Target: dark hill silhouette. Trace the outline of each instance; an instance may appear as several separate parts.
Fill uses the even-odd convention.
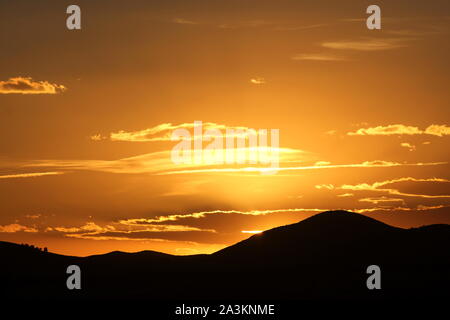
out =
[[[84,258],[60,255],[34,250],[12,243],[0,242],[1,270],[4,295],[15,298],[78,298],[82,299],[101,298],[186,299],[291,299],[346,298],[354,299],[446,297],[450,283],[449,225],[433,225],[410,229],[396,228],[359,214],[343,211],[332,211],[319,214],[297,223],[268,230],[210,255],[175,256],[152,251],[144,251],[136,253],[113,252]],[[79,265],[82,271],[82,291],[70,291],[66,289],[66,267],[72,264]],[[366,285],[366,268],[372,264],[380,265],[382,273],[382,290],[367,290]]]

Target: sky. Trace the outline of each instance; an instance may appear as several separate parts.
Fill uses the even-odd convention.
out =
[[[0,1],[0,240],[33,244],[61,254],[83,256],[119,250],[129,252],[151,250],[180,255],[214,252],[266,229],[297,222],[325,210],[346,209],[404,228],[450,222],[450,188],[449,161],[450,128],[449,59],[450,3],[446,1],[376,1],[381,9],[381,30],[369,30],[366,25],[368,1],[248,1],[220,0],[198,1],[75,1],[81,9],[81,30],[68,30],[66,25],[68,1]],[[202,121],[201,133],[211,130],[223,134],[223,149],[226,145],[227,129],[267,129],[269,145],[278,129],[278,163],[207,163],[203,161],[180,164],[173,161],[173,151],[179,142],[170,139],[176,130],[192,134],[187,144],[208,146],[208,140],[194,137],[195,121]],[[267,175],[268,166],[277,169]],[[247,152],[262,152],[260,147]]]

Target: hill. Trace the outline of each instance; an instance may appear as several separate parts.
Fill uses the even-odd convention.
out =
[[[268,230],[210,255],[175,256],[152,251],[133,253],[118,252],[81,258],[54,254],[29,249],[12,243],[0,242],[0,255],[2,259],[0,271],[4,280],[2,289],[9,298],[58,299],[132,298],[165,300],[182,299],[272,299],[281,300],[337,298],[361,299],[406,298],[445,298],[450,282],[449,225],[434,225],[411,229],[396,228],[359,214],[343,211],[330,211],[319,214],[297,223]],[[79,265],[82,271],[82,290],[67,290],[65,269],[72,264]],[[382,273],[382,290],[368,290],[366,286],[366,268],[373,264],[380,266]]]

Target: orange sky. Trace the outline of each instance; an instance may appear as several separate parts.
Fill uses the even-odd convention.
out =
[[[76,1],[82,11],[82,31],[66,30],[66,4],[52,1],[0,1],[0,171],[0,240],[47,246],[49,251],[73,255],[87,255],[117,250],[128,251],[153,250],[177,254],[210,253],[250,236],[242,231],[262,230],[298,221],[326,209],[349,209],[404,228],[434,223],[450,223],[449,150],[449,1],[378,1],[382,14],[382,30],[368,30],[365,23],[368,1],[253,1],[192,1]],[[169,140],[174,127],[191,130],[195,120],[216,128],[280,129],[280,162],[277,174],[265,175],[247,165],[201,165],[187,166],[173,164],[169,153],[177,143]]]

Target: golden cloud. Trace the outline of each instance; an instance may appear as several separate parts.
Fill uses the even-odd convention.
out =
[[[339,187],[334,186],[329,184],[316,186],[317,189],[342,190],[363,191],[367,191],[382,192],[387,193],[393,195],[409,197],[415,197],[432,199],[439,198],[450,198],[450,195],[431,195],[419,194],[403,193],[396,189],[386,188],[379,188],[387,185],[395,183],[404,182],[430,182],[449,183],[450,180],[438,178],[429,178],[421,179],[410,177],[405,177],[403,178],[395,179],[378,182],[372,183],[374,184],[363,183],[355,185],[349,185],[345,184]]]
[[[373,161],[366,161],[362,163],[353,164],[319,165],[306,166],[288,167],[267,168],[255,167],[230,168],[192,169],[186,170],[170,171],[158,173],[158,175],[188,174],[199,173],[234,173],[238,172],[245,173],[249,173],[253,172],[260,173],[271,170],[280,171],[291,171],[306,170],[325,169],[348,168],[374,168],[389,167],[412,166],[431,166],[447,164],[447,162],[413,163],[402,163],[380,160]]]
[[[350,210],[356,213],[370,213],[378,211],[386,211],[390,212],[395,211],[422,211],[435,210],[445,208],[449,207],[448,206],[442,205],[430,206],[422,205],[418,205],[414,208],[406,207],[380,207],[370,208],[358,209]]]
[[[66,87],[62,85],[53,84],[47,81],[35,81],[30,77],[15,77],[5,81],[0,81],[0,94],[55,94],[63,92],[66,90]]]
[[[259,84],[259,85],[267,83],[265,82],[267,81],[263,78],[261,77],[258,77],[250,79],[250,82],[253,84]]]
[[[212,165],[206,161],[199,163],[174,164],[171,158],[171,151],[162,151],[126,158],[115,160],[39,160],[24,164],[23,167],[50,167],[54,168],[72,170],[84,170],[105,172],[114,173],[140,173],[169,174],[173,170],[178,168],[182,169],[199,168]],[[278,152],[281,163],[282,161],[288,162],[294,160],[304,160],[312,156],[305,151],[286,148],[272,148]],[[255,152],[267,151],[265,147],[259,147],[250,149]],[[235,152],[245,151],[248,149],[234,148]],[[227,149],[219,149],[224,154]],[[268,168],[256,168],[260,171]]]
[[[23,178],[38,177],[44,176],[59,175],[64,174],[64,172],[60,172],[54,171],[52,172],[45,172],[29,173],[13,174],[5,175],[1,175],[0,178],[1,179]]]
[[[345,50],[368,51],[373,51],[388,50],[406,47],[406,41],[411,40],[411,39],[402,38],[384,39],[375,39],[371,38],[369,39],[365,39],[353,41],[341,41],[327,42],[321,43],[322,47],[334,49]]]
[[[398,198],[391,198],[383,196],[379,197],[377,197],[363,198],[358,200],[358,201],[363,202],[369,202],[375,204],[390,202],[400,202],[404,203],[404,199]]]
[[[409,151],[413,151],[416,150],[416,146],[409,143],[401,143],[400,146],[406,148],[410,149],[409,150]]]
[[[191,129],[195,128],[196,124],[194,123],[185,123],[174,125],[171,123],[164,123],[153,127],[145,129],[134,131],[127,131],[121,130],[117,132],[112,132],[110,135],[110,140],[113,141],[140,142],[163,141],[172,141],[171,136],[172,132],[177,129]],[[233,130],[241,130],[245,132],[250,129],[248,127],[238,126],[228,126],[210,122],[202,123],[202,131],[211,130],[213,129],[224,130],[228,129]],[[98,140],[99,134],[97,134],[91,137],[92,140]]]
[[[445,135],[450,135],[450,127],[445,125],[429,125],[431,126],[427,127],[424,133],[426,134],[433,135],[441,137]]]
[[[101,226],[93,222],[89,222],[82,226],[76,227],[47,227],[44,232],[59,232],[64,234],[64,236],[72,238],[98,240],[156,240],[154,241],[162,240],[158,234],[167,233],[194,232],[205,232],[216,233],[216,230],[212,229],[204,229],[183,225],[150,224],[136,223],[131,219],[129,220],[122,220],[118,222],[113,222],[104,226]]]
[[[10,225],[0,226],[0,233],[8,233],[25,232],[33,232],[31,233],[38,232],[38,230],[37,229],[33,227],[29,227],[18,224],[8,224]]]
[[[439,125],[433,124],[429,126],[424,130],[422,130],[417,127],[412,126],[408,126],[401,124],[392,124],[394,125],[380,126],[368,128],[361,128],[354,132],[348,132],[347,135],[422,135],[422,134],[438,136],[441,137],[446,135],[450,135],[450,127],[446,125]]]

